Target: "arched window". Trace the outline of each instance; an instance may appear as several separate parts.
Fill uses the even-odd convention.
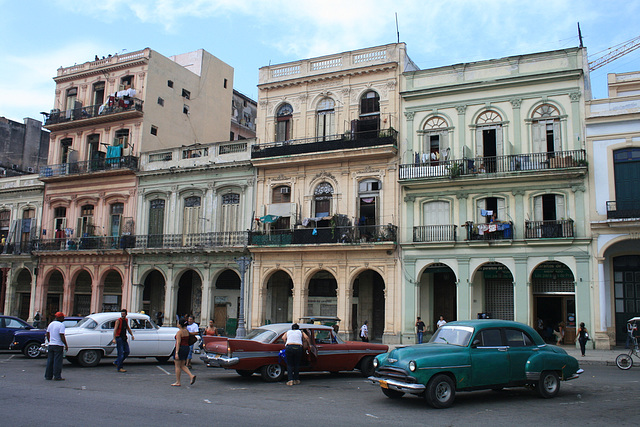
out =
[[[240,208],[240,193],[231,193],[223,194],[221,198],[222,205],[221,220],[221,231],[231,232],[232,231],[238,231],[239,229],[241,215]]]
[[[421,159],[423,163],[430,163],[436,165],[442,160],[448,160],[449,155],[447,150],[449,146],[448,143],[448,126],[443,117],[435,116],[428,119],[425,124],[422,131],[424,135],[423,144],[423,150]]]
[[[495,111],[489,110],[480,114],[476,121],[476,155],[483,158],[480,167],[481,171],[492,173],[497,171],[497,156],[504,155],[503,138],[502,117]]]
[[[533,112],[532,119],[532,149],[534,153],[548,153],[548,157],[555,157],[555,151],[562,151],[559,112],[555,106],[548,104],[542,104]]]
[[[356,131],[359,138],[366,138],[364,139],[376,138],[380,127],[380,99],[378,93],[374,91],[368,91],[361,96],[360,103],[360,113]]]
[[[94,230],[93,222],[94,216],[94,205],[90,204],[86,204],[81,207],[80,217],[78,218],[77,231],[77,235],[81,237],[86,236],[91,236],[95,235]]]
[[[276,116],[276,142],[280,142],[285,141],[291,139],[292,133],[292,114],[293,110],[290,104],[283,104],[278,110]]]
[[[329,216],[331,212],[331,202],[334,191],[333,187],[328,182],[323,182],[316,187],[314,191],[314,215],[316,218]]]
[[[163,239],[164,225],[165,207],[166,201],[161,199],[150,200],[149,209],[149,221],[148,225],[149,243],[149,247],[157,247],[161,246]]]
[[[335,101],[330,98],[323,98],[318,105],[316,117],[317,123],[317,136],[320,141],[325,141],[327,137],[335,134]]]
[[[199,225],[201,224],[201,214],[200,210],[201,204],[201,197],[197,196],[191,196],[184,199],[184,207],[183,230],[184,235],[192,234],[196,234],[202,232],[202,231]]]
[[[381,188],[381,184],[379,180],[375,179],[365,179],[359,183],[359,194],[358,219],[359,217],[358,225],[377,225],[379,193]]]
[[[113,203],[110,207],[110,215],[111,219],[110,224],[110,236],[119,236],[121,231],[122,223],[122,218],[124,210],[124,203]]]
[[[476,223],[480,224],[485,223],[490,223],[494,219],[497,221],[509,221],[506,217],[505,200],[504,198],[492,197],[487,197],[477,201],[476,208],[477,206]]]

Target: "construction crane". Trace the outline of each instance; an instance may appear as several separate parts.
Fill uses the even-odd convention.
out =
[[[597,53],[595,55],[601,54],[603,52],[608,52],[588,63],[590,71],[593,71],[635,50],[640,48],[640,36],[637,37]]]

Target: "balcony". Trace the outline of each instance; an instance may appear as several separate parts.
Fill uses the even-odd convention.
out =
[[[106,103],[87,106],[79,106],[73,109],[61,111],[52,110],[46,118],[44,127],[49,130],[54,131],[69,129],[80,125],[85,126],[130,118],[142,116],[143,104],[143,100],[136,98],[125,98],[109,97]]]
[[[640,201],[606,201],[607,213],[607,219],[625,219],[640,218]]]
[[[213,249],[223,247],[245,247],[247,243],[247,231],[237,232],[216,232],[192,234],[150,235],[97,236],[93,236],[77,238],[45,239],[37,241],[34,245],[34,250],[41,251],[118,250],[142,250],[153,249],[157,250],[168,249],[168,250],[197,248],[202,249]]]
[[[405,164],[399,166],[399,180],[405,180],[448,178],[457,178],[463,176],[471,177],[476,176],[485,176],[496,173],[513,174],[529,171],[558,170],[573,168],[586,168],[587,164],[585,150],[573,150],[569,151],[563,151],[540,153],[510,155],[491,157],[481,157],[436,161],[431,161],[423,163]]]
[[[86,174],[109,171],[120,170],[126,170],[137,171],[138,167],[138,157],[132,156],[124,156],[120,157],[105,158],[79,162],[51,165],[41,168],[40,173],[40,179],[65,176]]]
[[[574,238],[574,221],[570,219],[568,220],[536,221],[525,221],[525,239],[550,238]]]
[[[366,148],[385,145],[396,146],[398,132],[392,128],[388,129],[358,132],[347,132],[343,134],[299,139],[253,145],[252,149],[251,158],[253,159],[304,154],[341,150],[345,150],[361,148]]]
[[[427,226],[417,226],[413,228],[413,242],[419,243],[426,242],[455,242],[457,237],[456,233],[457,225],[429,225]]]
[[[391,242],[396,244],[397,240],[397,226],[389,224],[382,226],[354,226],[332,227],[305,228],[290,230],[273,230],[264,232],[258,231],[249,232],[249,245],[260,246],[281,246],[294,244],[301,245],[330,244],[342,244],[357,245],[371,243]]]
[[[33,241],[24,241],[22,242],[14,243],[10,243],[0,244],[0,255],[28,255],[31,253],[33,246]]]
[[[464,225],[466,229],[466,240],[471,241],[488,241],[509,240],[513,240],[513,226],[512,222],[499,222],[476,224],[468,220]]]

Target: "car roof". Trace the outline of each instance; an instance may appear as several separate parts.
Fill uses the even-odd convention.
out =
[[[265,325],[255,329],[264,329],[272,331],[278,334],[278,335],[283,333],[291,329],[292,323],[278,323]],[[316,329],[320,329],[333,330],[333,328],[329,326],[322,325],[301,323],[299,325],[301,329],[307,329],[311,328]]]
[[[91,318],[99,323],[109,320],[114,320],[121,317],[121,312],[111,312],[95,313],[85,316]],[[148,319],[150,318],[147,314],[133,313],[128,313],[126,318],[132,319],[130,318],[139,319]]]
[[[467,326],[472,327],[478,329],[493,328],[498,327],[515,327],[532,331],[533,329],[528,325],[518,322],[508,320],[494,319],[474,319],[470,320],[453,321],[445,324],[447,325],[454,325]]]

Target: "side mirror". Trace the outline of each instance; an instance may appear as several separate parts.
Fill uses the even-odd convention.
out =
[[[477,339],[473,341],[471,347],[473,348],[477,348],[478,346],[481,342],[479,339]]]

